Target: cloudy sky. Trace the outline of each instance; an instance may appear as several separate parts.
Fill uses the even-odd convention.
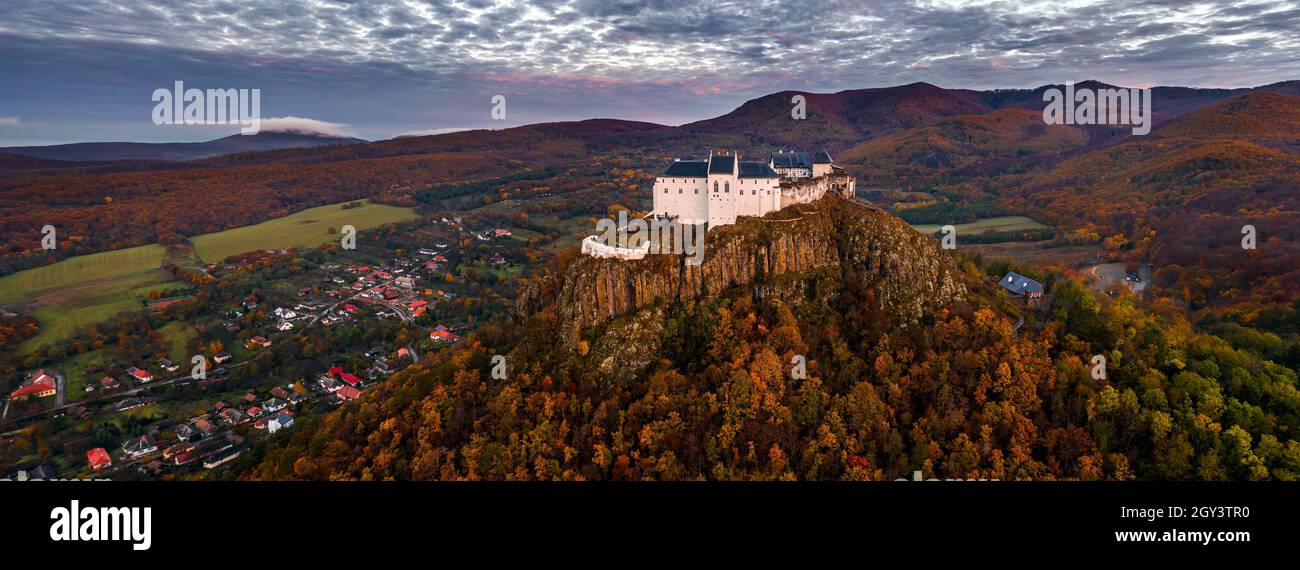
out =
[[[947,88],[1026,87],[1092,78],[1123,85],[1253,86],[1300,78],[1300,4],[1295,1],[1205,2],[1146,0],[1091,2],[1078,0],[965,2],[949,1],[632,0],[442,1],[393,0],[246,2],[223,0],[4,0],[0,49],[0,145],[117,140],[152,141],[204,140],[236,132],[230,127],[157,126],[150,121],[152,91],[183,80],[187,88],[261,88],[262,117],[282,117],[281,125],[311,124],[369,139],[464,128],[499,127],[553,120],[612,117],[676,124],[722,114],[748,99],[784,89],[827,91],[927,81]],[[506,120],[491,120],[491,98],[506,95]]]

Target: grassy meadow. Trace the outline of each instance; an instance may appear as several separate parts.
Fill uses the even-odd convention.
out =
[[[344,209],[341,203],[313,208],[262,223],[198,236],[191,239],[199,256],[209,263],[220,261],[231,255],[258,250],[278,249],[288,247],[314,247],[326,242],[339,240],[341,236],[338,231],[343,225],[352,225],[359,231],[389,223],[410,220],[419,217],[412,209],[365,202],[359,207]],[[336,233],[329,233],[332,227]]]
[[[1004,216],[981,219],[970,223],[954,224],[958,235],[988,232],[1039,229],[1048,227],[1030,218],[1023,216]],[[944,224],[925,224],[923,225],[914,225],[913,228],[920,232],[928,235],[939,231]]]
[[[104,321],[119,312],[139,309],[151,289],[180,289],[188,286],[160,269],[168,250],[162,246],[153,244],[74,257],[0,278],[0,306],[36,316],[41,330],[19,348],[23,353],[69,337],[77,328]],[[205,262],[220,261],[228,256],[250,251],[291,247],[312,247],[341,237],[328,231],[350,224],[360,231],[393,222],[418,218],[412,209],[364,202],[361,206],[344,210],[342,203],[313,208],[262,223],[198,236],[191,239],[196,253]],[[188,339],[185,330],[177,328],[172,352],[182,351]],[[178,252],[174,252],[172,261],[201,270],[200,259],[177,259]]]

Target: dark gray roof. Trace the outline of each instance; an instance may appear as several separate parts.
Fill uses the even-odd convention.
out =
[[[275,417],[275,421],[282,426],[288,425],[292,421],[292,417],[286,413],[281,413]]]
[[[768,163],[760,162],[746,162],[742,161],[739,165],[739,176],[742,178],[777,178],[778,174]]]
[[[703,160],[677,160],[670,164],[662,176],[697,177],[707,177],[708,162]]]
[[[730,155],[711,155],[708,174],[731,174],[734,169],[735,156]]]
[[[833,163],[833,161],[829,154],[825,150],[817,151],[817,152],[814,158],[814,163],[819,164],[826,164]]]
[[[801,152],[785,152],[783,153],[776,153],[771,155],[771,159],[773,166],[781,168],[811,168],[812,164],[812,160],[809,154]]]
[[[1042,285],[1036,281],[1020,275],[1014,272],[1008,272],[999,282],[1000,286],[1018,295],[1021,295],[1032,292],[1042,292]]]

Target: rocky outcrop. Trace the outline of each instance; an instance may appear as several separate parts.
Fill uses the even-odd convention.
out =
[[[875,208],[830,196],[814,203],[785,209],[761,218],[741,218],[737,224],[710,230],[705,238],[704,262],[691,266],[682,255],[655,255],[633,261],[582,256],[576,259],[559,278],[556,310],[562,326],[561,334],[566,345],[574,346],[583,330],[648,305],[715,297],[734,285],[747,287],[757,298],[776,296],[793,303],[823,300],[823,291],[838,291],[847,279],[857,280],[875,292],[883,308],[895,315],[901,324],[917,320],[927,308],[945,305],[964,296],[966,289],[949,256],[940,251],[937,242],[918,233],[902,221]],[[525,294],[525,298],[537,301],[537,295]]]

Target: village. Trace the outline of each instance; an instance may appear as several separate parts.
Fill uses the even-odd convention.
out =
[[[201,412],[176,417],[171,412],[145,429],[122,429],[113,446],[103,445],[109,436],[70,442],[67,453],[83,446],[80,465],[59,469],[46,461],[26,462],[3,476],[20,479],[45,479],[69,477],[178,476],[219,469],[238,459],[253,442],[292,426],[300,414],[325,411],[354,400],[393,373],[418,361],[421,354],[458,343],[468,326],[465,322],[434,320],[430,311],[459,297],[464,289],[453,269],[460,252],[455,239],[420,244],[405,255],[381,258],[366,254],[364,263],[329,258],[314,266],[291,290],[249,292],[236,305],[223,308],[210,328],[220,340],[190,363],[161,358],[79,371],[96,377],[82,382],[75,403],[68,393],[67,371],[49,367],[24,372],[21,383],[4,402],[4,434],[40,421],[85,421],[108,414],[124,418],[127,428],[136,427],[135,413],[201,407]],[[300,369],[293,381],[258,381],[252,370],[275,365],[271,355],[280,342],[299,344],[305,339],[331,336],[330,331],[381,324],[424,331],[402,343],[374,343],[354,357],[339,356],[313,370]],[[222,270],[235,274],[252,271],[255,265],[284,263],[302,252],[275,249],[225,264]],[[465,230],[459,220],[443,218],[438,224],[481,243],[510,239],[510,229]],[[9,408],[37,401],[43,402],[39,411],[22,417]],[[501,253],[492,252],[483,260],[489,268],[508,265]],[[109,434],[118,430],[107,422],[101,426]],[[193,399],[198,394],[214,394],[209,400]]]

